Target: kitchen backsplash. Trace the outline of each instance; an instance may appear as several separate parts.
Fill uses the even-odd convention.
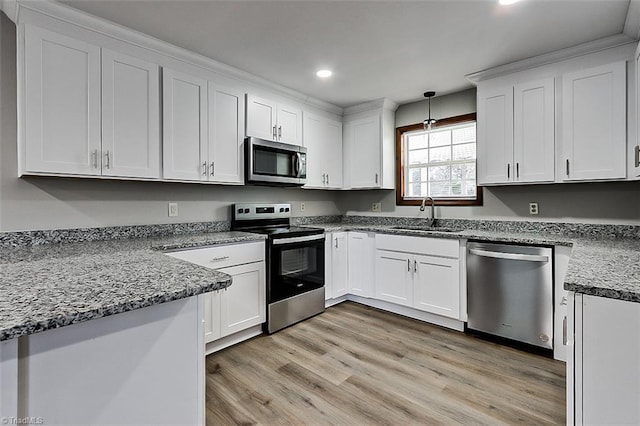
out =
[[[28,231],[8,232],[0,233],[0,248],[76,242],[115,240],[137,238],[150,238],[160,236],[229,231],[230,221],[216,221],[173,224],[120,226],[110,227]],[[572,237],[583,237],[608,239],[623,238],[640,239],[640,226],[574,223],[510,221],[455,219],[438,219],[436,225],[450,228],[471,229],[501,232],[515,232],[557,234]],[[317,216],[293,217],[290,222],[294,225],[304,225],[338,223],[349,225],[358,224],[380,226],[425,226],[427,221],[423,218],[368,216],[321,215]]]

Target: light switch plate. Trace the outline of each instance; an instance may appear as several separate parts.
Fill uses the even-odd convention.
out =
[[[539,213],[539,207],[537,202],[530,202],[529,205],[529,214],[532,215],[538,215]]]
[[[174,202],[170,202],[168,205],[168,216],[171,217],[177,217],[178,215],[178,203]]]

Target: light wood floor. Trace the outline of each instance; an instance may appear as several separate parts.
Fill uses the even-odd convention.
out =
[[[385,424],[392,425],[415,424],[565,424],[565,364],[548,358],[530,354],[354,303],[346,302],[328,309],[322,314],[270,336],[260,336],[207,357],[207,425],[246,424]]]

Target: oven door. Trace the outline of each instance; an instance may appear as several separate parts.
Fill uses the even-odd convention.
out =
[[[306,182],[306,148],[299,146],[273,142],[251,137],[246,139],[246,178],[247,182],[251,183],[274,184],[286,186],[293,186],[304,185]]]
[[[271,243],[269,260],[268,303],[273,303],[316,289],[324,287],[325,276],[324,249],[325,240],[324,234],[297,237],[273,239]]]

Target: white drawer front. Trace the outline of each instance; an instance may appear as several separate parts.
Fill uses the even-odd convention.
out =
[[[381,234],[377,234],[375,238],[376,249],[411,253],[453,258],[459,258],[459,240],[455,239],[420,237]]]
[[[242,243],[195,249],[169,253],[167,255],[209,268],[216,269],[243,264],[254,262],[264,261],[265,255],[265,249],[264,242],[260,242]]]

